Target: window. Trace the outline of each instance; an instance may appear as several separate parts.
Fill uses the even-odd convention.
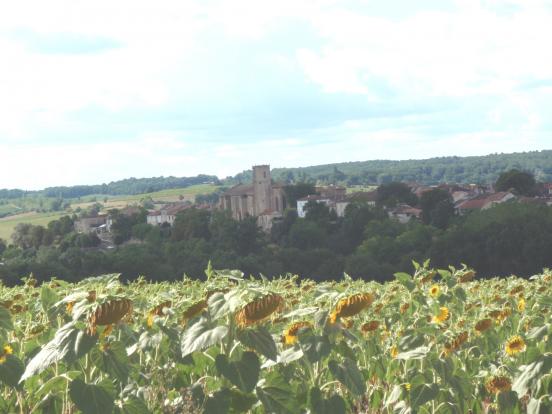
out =
[[[263,172],[263,177],[266,178],[266,171]]]

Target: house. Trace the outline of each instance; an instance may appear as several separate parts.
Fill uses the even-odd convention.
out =
[[[363,191],[355,192],[347,196],[346,198],[348,202],[358,202],[365,203],[371,206],[375,206],[378,198],[378,193],[375,189],[374,191]]]
[[[149,212],[146,218],[146,223],[155,226],[160,226],[166,223],[171,226],[173,225],[175,220],[178,213],[191,207],[191,205],[186,203],[176,203],[167,205],[160,209],[155,211]]]
[[[340,201],[345,200],[346,196],[346,188],[341,186],[329,185],[331,186],[318,186],[314,188],[317,194],[324,198],[327,198],[333,201]]]
[[[106,227],[107,215],[103,214],[92,217],[82,217],[75,221],[74,226],[76,232],[81,233],[89,234],[94,232],[99,233],[105,231]]]
[[[416,208],[412,207],[406,204],[398,204],[396,207],[388,209],[387,213],[390,218],[398,220],[401,223],[408,223],[412,218],[416,219],[420,219],[423,210]]]
[[[484,210],[492,207],[499,204],[512,200],[516,198],[516,196],[510,192],[497,192],[490,194],[484,194],[468,200],[460,202],[456,207],[457,210],[460,215],[463,215],[471,211],[480,210]]]
[[[118,211],[120,215],[125,215],[123,216],[129,217],[135,214],[140,214],[142,210],[141,209],[140,207],[136,206],[127,206],[122,209]],[[107,216],[106,223],[106,228],[108,232],[111,232],[111,229],[114,221],[114,217],[112,213]]]
[[[304,197],[297,200],[297,211],[298,217],[302,218],[306,218],[306,205],[310,202],[315,202],[324,204],[330,208],[332,204],[332,200],[330,198],[319,195],[311,195]]]
[[[259,226],[266,231],[270,230],[273,219],[281,217],[287,206],[287,201],[283,184],[272,182],[269,164],[253,166],[253,179],[251,184],[239,184],[229,189],[220,196],[219,208],[226,210],[230,210],[233,218],[237,220],[241,220],[247,217],[256,217]]]

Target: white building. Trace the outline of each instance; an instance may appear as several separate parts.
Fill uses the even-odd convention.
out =
[[[331,208],[331,201],[329,198],[325,198],[321,196],[315,195],[310,195],[297,200],[297,211],[298,217],[302,218],[306,218],[306,206],[308,202],[313,201],[317,203],[322,203]]]
[[[177,204],[175,205],[168,205],[164,207],[159,210],[148,213],[146,220],[147,224],[156,226],[160,226],[167,223],[171,226],[173,225],[177,214],[181,211],[189,208],[192,206],[185,204]]]

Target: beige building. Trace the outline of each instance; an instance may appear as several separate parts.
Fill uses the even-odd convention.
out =
[[[251,184],[240,184],[231,188],[221,195],[220,200],[220,208],[230,210],[234,219],[241,220],[247,217],[257,217],[259,226],[265,230],[269,230],[272,224],[272,220],[281,216],[287,205],[283,184],[278,184],[272,183],[269,165],[253,166],[253,179]]]

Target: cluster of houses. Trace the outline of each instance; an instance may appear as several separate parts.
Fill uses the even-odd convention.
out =
[[[285,184],[272,182],[269,165],[253,166],[252,184],[239,184],[229,189],[220,196],[218,209],[229,210],[234,219],[241,220],[246,217],[255,217],[259,226],[265,231],[269,231],[275,221],[281,219],[286,208],[296,207],[298,216],[302,218],[306,216],[308,202],[323,203],[339,217],[343,217],[347,206],[351,203],[360,202],[375,206],[377,199],[377,191],[361,191],[348,194],[345,187],[331,185],[316,187],[315,193],[299,199],[296,206],[290,206],[284,190]],[[496,192],[490,187],[472,184],[468,185],[444,184],[433,186],[427,186],[416,183],[406,183],[414,194],[420,197],[426,192],[438,188],[448,192],[453,200],[457,214],[463,215],[475,210],[484,210],[499,204],[512,201],[552,205],[552,183],[544,184],[542,192],[538,197],[519,197],[510,191]],[[147,212],[146,223],[155,226],[172,226],[179,212],[191,208],[212,209],[211,205],[193,205],[187,201],[165,205],[159,209]],[[75,222],[75,230],[82,233],[96,232],[98,234],[110,233],[113,222],[112,214],[100,214],[96,216],[81,218]],[[400,204],[386,210],[388,216],[402,223],[421,218],[422,210],[406,204]],[[119,214],[130,216],[140,212],[140,207],[130,206],[119,211]]]

